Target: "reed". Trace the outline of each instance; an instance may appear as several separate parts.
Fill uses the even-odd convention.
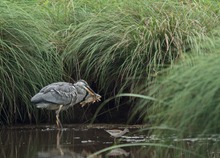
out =
[[[139,116],[154,126],[164,126],[178,130],[178,132],[174,132],[181,136],[197,134],[218,133],[219,131],[219,125],[218,120],[220,119],[218,112],[220,107],[219,92],[219,87],[220,83],[219,78],[219,72],[220,70],[218,66],[220,63],[219,57],[220,53],[216,53],[207,55],[187,58],[185,62],[174,66],[173,68],[168,70],[153,84],[148,88],[148,94],[150,97],[157,98],[154,100],[142,100],[142,104],[140,107],[136,108],[134,112],[140,111]],[[169,130],[156,130],[162,134],[167,132]]]
[[[212,36],[211,31],[217,27],[219,23],[218,10],[214,4],[199,3],[195,2],[186,4],[174,1],[159,2],[153,1],[120,1],[120,3],[113,3],[110,7],[108,3],[100,2],[98,9],[95,10],[94,3],[87,3],[82,7],[85,12],[81,12],[82,16],[88,18],[76,25],[69,27],[67,36],[65,38],[66,45],[62,55],[66,64],[71,66],[64,67],[67,73],[76,78],[84,78],[95,85],[102,95],[104,100],[121,93],[139,93],[144,86],[146,81],[154,80],[158,72],[174,64],[183,58],[185,53],[187,54],[193,48],[196,54],[200,54],[201,42],[206,41],[210,41]],[[114,99],[115,102],[109,103],[114,105],[104,106],[100,113],[104,113],[113,117],[117,117],[117,113],[119,113],[119,109],[115,105],[129,104],[127,101],[132,101],[132,97],[121,100]],[[130,106],[125,109],[130,109]],[[134,101],[132,104],[136,104]]]
[[[1,97],[0,105],[1,123],[11,124],[18,122],[29,122],[38,118],[38,114],[35,113],[33,107],[30,103],[31,95],[44,85],[61,78],[63,74],[62,61],[58,55],[54,46],[50,43],[52,31],[45,20],[36,17],[44,15],[33,5],[28,5],[6,1],[1,1],[0,4],[1,9],[0,16],[0,67],[1,71],[0,76],[0,83],[1,87],[0,92]]]
[[[134,93],[137,86],[142,86],[141,81],[149,80],[153,79],[156,73],[160,70],[167,67],[180,59],[184,52],[188,52],[193,47],[199,48],[199,43],[205,40],[209,40],[210,30],[214,29],[219,23],[217,14],[215,14],[216,8],[210,5],[203,5],[203,3],[184,4],[179,2],[169,1],[161,2],[153,1],[121,1],[110,6],[103,2],[105,4],[100,3],[98,11],[89,3],[84,10],[90,10],[91,12],[85,13],[84,17],[88,17],[88,19],[80,23],[69,28],[69,32],[65,39],[66,46],[63,52],[63,57],[67,65],[73,65],[65,70],[69,74],[76,75],[93,81],[97,80],[96,84],[99,90],[110,96],[124,92]]]
[[[8,123],[38,121],[46,116],[45,113],[37,112],[30,103],[30,97],[42,87],[49,83],[56,81],[72,81],[82,78],[88,81],[95,90],[99,90],[104,99],[123,93],[137,93],[145,84],[145,80],[149,81],[154,80],[158,72],[182,59],[184,53],[188,53],[192,48],[196,49],[195,53],[200,54],[200,43],[203,41],[209,41],[213,31],[219,24],[219,3],[216,1],[209,2],[197,1],[192,2],[184,1],[184,3],[171,0],[160,2],[154,0],[146,1],[142,0],[138,1],[133,0],[129,1],[124,0],[102,1],[95,1],[84,0],[80,1],[66,0],[57,1],[51,0],[42,1],[38,0],[29,1],[3,0],[0,4],[1,9],[0,16],[0,66],[1,72],[0,77],[1,91],[0,89],[1,98],[0,105],[1,123]],[[116,104],[113,106],[123,104],[132,99],[130,97],[125,100],[114,100]],[[68,123],[75,116],[70,113],[63,117]],[[107,105],[104,110],[108,109]]]

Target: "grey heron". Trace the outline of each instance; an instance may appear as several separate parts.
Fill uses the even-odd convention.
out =
[[[58,82],[50,84],[44,87],[35,95],[31,98],[31,102],[35,104],[36,104],[37,108],[41,108],[49,110],[55,110],[56,116],[56,123],[58,128],[62,128],[62,125],[60,121],[59,116],[60,111],[65,110],[79,103],[80,103],[82,107],[87,104],[89,103],[93,103],[97,101],[100,101],[101,96],[93,91],[85,80],[80,80],[75,83],[74,84],[66,82]]]

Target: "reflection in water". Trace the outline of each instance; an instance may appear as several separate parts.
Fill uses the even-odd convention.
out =
[[[16,127],[12,129],[0,129],[0,147],[1,145],[0,154],[0,158],[51,158],[84,158],[88,156],[97,151],[110,146],[114,143],[112,139],[103,129],[99,129],[93,128],[94,129],[82,128],[79,126],[75,126],[64,129],[62,131],[48,126],[49,127]],[[100,158],[104,157],[106,153],[101,154],[94,157]]]
[[[63,148],[61,143],[60,145],[60,142],[62,137],[63,131],[61,130],[57,130],[56,141],[56,148],[50,149],[46,151],[38,151],[37,156],[39,158],[50,158],[54,157],[59,158],[59,157],[66,158],[84,158],[84,157],[81,153],[77,153],[72,151],[68,149]]]
[[[107,153],[106,156],[123,156],[127,157],[130,153],[121,148],[118,148],[114,149]]]
[[[93,153],[113,145],[114,141],[105,130],[105,128],[96,128],[94,125],[93,128],[83,128],[80,126],[71,126],[61,131],[49,126],[47,127],[18,127],[10,129],[0,129],[0,158],[85,158]],[[98,155],[94,156],[94,158],[115,157],[137,158],[154,157],[161,158],[186,157],[193,158],[197,156],[191,152],[196,152],[207,158],[210,157],[220,157],[220,152],[219,147],[220,137],[217,135],[211,137],[199,139],[199,138],[194,139],[192,138],[182,139],[177,139],[173,137],[167,140],[153,136],[147,136],[143,134],[142,135],[132,132],[138,129],[132,129],[128,136],[123,136],[118,143],[123,144],[127,143],[129,144],[145,142],[152,143],[151,145],[127,147],[113,149],[110,151],[104,152]],[[168,145],[159,145],[163,143]]]

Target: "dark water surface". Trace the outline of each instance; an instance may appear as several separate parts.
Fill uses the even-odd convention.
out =
[[[111,147],[115,144],[119,145],[124,144],[146,143],[146,146],[133,146],[117,148],[103,152],[94,156],[95,158],[114,157],[121,157],[144,158],[152,157],[154,158],[159,157],[163,158],[176,157],[198,157],[191,152],[197,149],[198,145],[200,146],[199,153],[205,157],[220,157],[220,149],[218,143],[220,139],[218,135],[201,139],[196,138],[196,139],[190,138],[178,140],[174,137],[169,145],[160,145],[166,141],[161,138],[158,138],[154,136],[138,132],[139,129],[144,128],[141,126],[129,126],[130,132],[121,138],[115,141],[104,129],[123,129],[126,127],[122,125],[72,125],[70,126],[64,126],[63,131],[57,130],[55,126],[28,126],[5,128],[0,128],[0,158],[84,158],[90,156],[94,153],[107,147]],[[189,149],[190,151],[184,152]]]
[[[97,151],[110,146],[117,143],[104,129],[119,129],[123,130],[125,127],[119,125],[115,126],[97,125],[73,125],[69,126],[64,126],[64,129],[62,131],[58,130],[55,126],[27,126],[7,128],[0,128],[0,144],[1,148],[0,154],[0,158],[53,158],[83,158],[88,156]],[[121,155],[127,157],[131,154],[128,147],[127,149],[117,148],[111,152],[109,151],[93,157],[99,157],[99,158],[112,155],[117,156]],[[131,136],[122,136],[120,143],[127,143],[133,139]],[[131,131],[135,131],[141,127],[133,126],[135,127],[131,127]],[[137,140],[137,136],[134,136],[136,140]],[[144,136],[140,136],[140,138]]]

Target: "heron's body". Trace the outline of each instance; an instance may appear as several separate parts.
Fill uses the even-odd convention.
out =
[[[80,102],[85,100],[87,95],[89,95],[87,91],[84,89],[79,88],[78,86],[74,86],[74,84],[65,82],[57,82],[48,85],[40,90],[36,95],[31,98],[31,102],[37,105],[38,108],[44,108],[50,110],[58,110],[61,104],[63,106],[61,110],[65,110],[70,107]]]
[[[58,82],[50,84],[41,89],[38,93],[31,98],[31,102],[35,104],[36,104],[37,108],[44,108],[50,110],[56,110],[57,125],[61,127],[63,127],[62,126],[59,120],[59,112],[63,110],[65,110],[81,102],[83,102],[83,106],[87,103],[98,101],[100,100],[101,96],[95,93],[84,80],[79,80],[79,81],[73,84],[72,83],[64,82]]]

